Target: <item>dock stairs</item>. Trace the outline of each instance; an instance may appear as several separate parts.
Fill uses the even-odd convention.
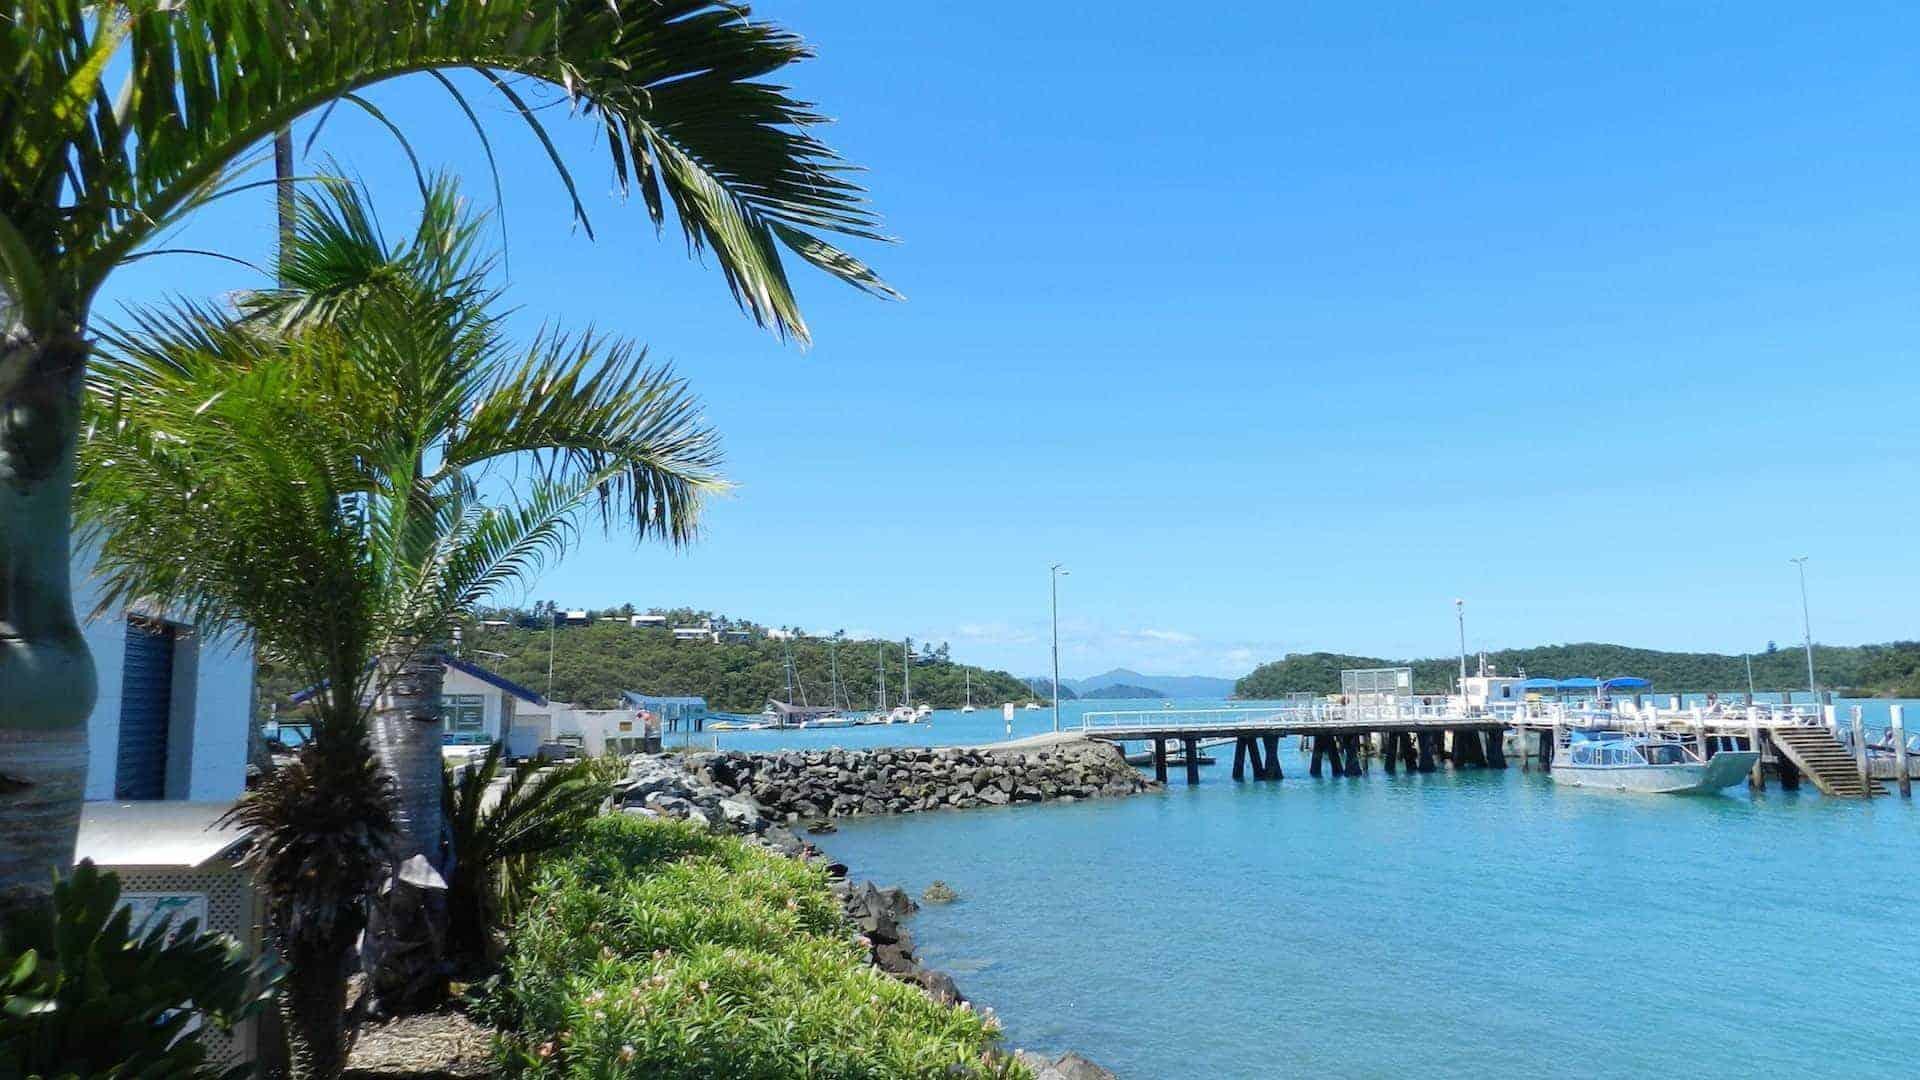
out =
[[[1822,793],[1831,797],[1864,798],[1885,793],[1878,781],[1862,776],[1856,761],[1828,727],[1821,726],[1780,726],[1769,730],[1775,748],[1813,782]]]

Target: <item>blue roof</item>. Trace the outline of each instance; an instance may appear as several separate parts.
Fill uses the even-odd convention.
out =
[[[532,690],[476,665],[454,657],[442,657],[446,667],[462,672],[535,705],[544,707],[550,703],[545,697]]]
[[[442,656],[444,667],[459,671],[535,705],[544,707],[550,703],[544,696],[503,677],[469,662],[456,658]],[[330,684],[324,681],[291,694],[289,700],[294,704],[304,704]],[[370,671],[375,665],[375,661],[370,661],[366,667]]]
[[[672,696],[643,694],[632,691],[622,691],[622,697],[627,703],[634,706],[655,705],[695,705],[704,707],[707,703],[705,698],[700,696]]]
[[[1651,682],[1643,677],[1617,676],[1603,680],[1590,677],[1576,677],[1559,680],[1541,677],[1525,679],[1519,685],[1525,690],[1588,691],[1602,689],[1641,689],[1651,686]]]

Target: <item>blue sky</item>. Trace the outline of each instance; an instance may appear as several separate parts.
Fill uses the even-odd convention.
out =
[[[897,245],[859,247],[910,299],[890,305],[803,271],[802,298],[818,343],[804,352],[757,329],[733,307],[720,277],[616,197],[587,125],[549,114],[583,185],[598,240],[569,227],[563,193],[532,140],[494,103],[483,105],[502,161],[512,296],[529,331],[545,319],[645,340],[693,382],[725,436],[734,494],[711,506],[706,540],[684,553],[594,537],[529,596],[574,605],[695,605],[771,623],[951,641],[956,656],[1029,674],[1046,668],[1047,564],[1063,561],[1062,671],[1078,677],[1121,664],[1156,673],[1239,674],[1284,652],[1321,648],[1393,656],[1451,653],[1453,596],[1467,598],[1470,645],[1491,648],[1578,639],[1734,651],[1799,639],[1799,599],[1789,555],[1809,554],[1815,637],[1840,644],[1915,636],[1920,293],[1920,75],[1911,60],[1920,14],[1906,5],[1511,5],[1243,4],[803,4],[786,0],[755,9],[804,33],[821,51],[793,83],[838,120],[826,138],[859,164]],[[493,200],[478,140],[438,86],[418,79],[373,91],[428,165],[457,170],[474,199]],[[371,120],[339,110],[316,144],[374,183],[390,229],[409,224],[412,184],[403,153]],[[206,260],[166,257],[122,271],[99,307],[255,285],[249,272]],[[176,240],[267,260],[273,223],[266,199],[235,198],[195,219]]]

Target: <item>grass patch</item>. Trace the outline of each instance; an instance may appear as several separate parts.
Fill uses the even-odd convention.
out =
[[[840,905],[821,870],[688,823],[615,814],[592,821],[569,852],[546,865],[515,927],[500,987],[485,1007],[490,1019],[506,1032],[502,1064],[512,1075],[561,1078],[795,1078],[1022,1077],[1030,1074],[1012,1061],[993,1058],[999,1035],[991,1018],[944,1006],[874,969],[842,920]]]

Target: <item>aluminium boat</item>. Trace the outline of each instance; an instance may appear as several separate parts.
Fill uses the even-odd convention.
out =
[[[1661,733],[1573,730],[1554,757],[1549,774],[1553,782],[1570,786],[1645,793],[1690,794],[1718,792],[1745,779],[1759,756],[1755,751],[1723,750],[1704,760],[1678,737]]]

